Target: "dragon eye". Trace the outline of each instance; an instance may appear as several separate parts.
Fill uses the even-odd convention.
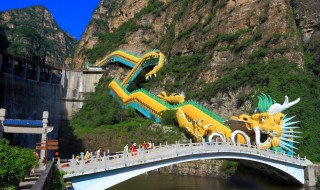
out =
[[[262,118],[260,118],[260,122],[262,122],[262,123],[266,121]]]

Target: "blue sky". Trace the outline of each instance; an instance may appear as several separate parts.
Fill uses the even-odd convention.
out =
[[[93,12],[98,5],[101,0],[0,0],[0,11],[5,12],[3,11],[14,9],[24,8],[30,6],[41,5],[49,9],[57,23],[63,30],[67,31],[70,35],[75,37],[79,40],[86,27],[90,20]]]

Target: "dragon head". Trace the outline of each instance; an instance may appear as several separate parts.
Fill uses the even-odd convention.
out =
[[[293,141],[294,134],[298,132],[292,130],[297,127],[290,126],[298,122],[288,122],[294,117],[286,118],[282,111],[294,105],[300,101],[300,98],[290,103],[287,96],[285,96],[285,100],[282,105],[277,103],[268,95],[262,94],[259,98],[258,108],[256,112],[260,112],[252,115],[243,114],[238,117],[233,115],[228,122],[227,122],[234,131],[235,129],[245,131],[252,141],[256,143],[259,147],[263,149],[270,148],[275,149],[279,149],[280,146],[282,150],[288,152],[293,153],[294,145],[295,141]]]

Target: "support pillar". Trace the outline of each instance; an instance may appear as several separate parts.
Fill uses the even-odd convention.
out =
[[[44,143],[46,142],[47,133],[48,121],[49,112],[48,111],[44,111],[43,114],[43,121],[42,119],[43,127],[44,131],[41,136],[41,142]],[[45,150],[41,150],[40,153],[40,161],[39,159],[40,164],[43,163],[45,163]]]
[[[317,181],[316,172],[316,165],[308,165],[304,170],[305,182],[304,186],[316,186]]]
[[[15,74],[14,73],[14,62],[12,58],[9,58],[8,60],[8,64],[9,72],[7,72],[11,75]]]
[[[54,69],[50,68],[49,71],[50,72],[49,83],[52,84],[53,70]]]
[[[3,56],[4,55],[0,54],[0,73],[2,69]]]
[[[3,137],[4,129],[3,124],[4,119],[5,121],[6,111],[5,109],[4,109],[0,109],[0,139],[4,138]]]
[[[37,67],[37,77],[36,78],[38,83],[40,80],[40,72],[41,74],[40,69],[41,71],[40,65],[35,66]]]
[[[28,64],[27,63],[23,63],[24,65],[24,73],[23,78],[27,79],[25,78],[27,78]]]

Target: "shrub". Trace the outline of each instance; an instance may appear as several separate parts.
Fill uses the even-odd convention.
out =
[[[176,111],[178,110],[167,110],[163,112],[162,115],[162,124],[167,125],[171,125],[173,126],[178,125],[176,119]]]
[[[27,149],[25,148],[21,148],[13,146],[9,146],[9,142],[8,141],[4,139],[0,139],[0,187],[7,187],[13,185],[13,186],[18,185],[19,181],[23,179],[26,172],[30,171],[33,166],[37,164],[38,160],[34,155],[32,150]]]

